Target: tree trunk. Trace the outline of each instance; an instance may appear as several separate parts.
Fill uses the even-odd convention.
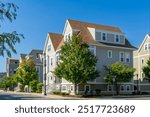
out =
[[[74,86],[75,84],[74,88],[74,92],[76,96],[77,94],[77,84],[75,82]]]
[[[118,84],[119,83],[115,82],[116,90],[116,94],[119,95],[119,91]]]

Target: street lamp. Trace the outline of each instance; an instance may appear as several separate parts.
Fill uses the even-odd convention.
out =
[[[112,78],[113,82],[113,96],[115,92],[114,91],[114,86],[116,78],[116,76],[112,76],[113,80]]]
[[[139,83],[138,74],[136,74],[137,78],[137,95],[139,91]]]
[[[44,51],[44,61],[43,59],[44,67],[44,72],[43,70],[44,74],[44,96],[48,95],[46,93],[46,53]]]

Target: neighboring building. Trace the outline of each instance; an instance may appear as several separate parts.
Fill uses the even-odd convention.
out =
[[[101,72],[101,76],[96,78],[94,81],[90,81],[86,84],[78,85],[78,92],[81,93],[85,92],[87,90],[92,91],[90,90],[95,91],[96,89],[100,89],[103,93],[113,93],[114,89],[112,85],[108,85],[104,80],[104,75],[105,77],[106,73],[104,66],[107,66],[117,61],[119,61],[133,67],[133,50],[135,50],[135,46],[134,48],[129,42],[125,36],[125,35],[119,28],[115,27],[96,24],[72,20],[67,20],[64,29],[63,34],[48,33],[45,45],[44,50],[46,61],[46,86],[47,92],[52,92],[50,91],[58,90],[66,92],[70,91],[74,94],[74,84],[71,83],[62,78],[61,80],[56,77],[53,72],[59,60],[59,52],[61,47],[67,39],[73,35],[73,34],[78,33],[82,36],[85,42],[89,45],[89,49],[97,56],[98,60],[97,64],[96,69]],[[132,82],[123,83],[123,82],[119,85],[121,94],[122,93],[128,93],[133,91],[134,90],[133,85],[133,80],[130,81]]]
[[[21,64],[22,60],[25,60],[30,58],[35,62],[36,66],[35,65],[36,69],[37,73],[38,71],[38,80],[42,82],[43,82],[43,50],[33,50],[28,54],[20,54],[20,62]]]
[[[8,58],[7,57],[6,66],[6,72],[8,77],[11,76],[16,73],[16,71],[19,65],[19,60],[18,59]]]
[[[0,79],[7,77],[6,76],[6,72],[0,72]]]
[[[136,51],[134,51],[134,64],[133,64],[136,69],[134,80],[135,80],[135,85],[138,85],[138,89],[141,91],[150,91],[150,83],[145,79],[144,78],[145,76],[142,69],[146,64],[148,59],[150,58],[150,34],[147,34],[144,39],[142,43]]]

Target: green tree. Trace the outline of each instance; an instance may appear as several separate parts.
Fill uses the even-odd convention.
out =
[[[15,47],[14,47],[16,43],[20,43],[20,40],[25,37],[21,34],[19,34],[15,31],[11,32],[13,33],[0,32],[0,56],[4,56],[5,51],[6,53],[10,58],[11,56],[11,52],[15,53],[15,54],[17,53]],[[12,3],[2,3],[0,0],[0,20],[2,21],[6,19],[10,21],[11,22],[15,20],[17,16],[17,12],[16,14],[18,8],[19,7]],[[1,28],[1,23],[0,26]]]
[[[31,59],[26,59],[28,60],[23,60],[20,64],[16,72],[17,77],[16,75],[16,81],[22,84],[24,88],[25,85],[29,85],[30,82],[34,80],[38,80],[38,74],[37,74],[34,61]]]
[[[145,74],[145,78],[150,82],[150,57],[147,62],[147,65],[143,67],[143,73]]]
[[[121,62],[116,62],[110,65],[111,66],[106,67],[107,74],[104,78],[107,83],[108,81],[108,84],[112,84],[115,85],[116,89],[117,96],[119,93],[118,82],[127,82],[131,81],[132,77],[133,79],[133,75],[135,71],[135,69],[133,68],[128,66],[128,65],[120,63]],[[113,80],[114,78],[114,82]]]
[[[63,78],[70,82],[74,83],[75,86],[74,91],[75,89],[75,94],[77,94],[77,85],[81,83],[85,83],[88,81],[93,80],[97,77],[99,76],[99,72],[95,69],[96,67],[97,59],[88,48],[89,46],[85,43],[80,35],[74,35],[66,42],[65,42],[64,46],[62,46],[60,53],[60,61],[57,66],[54,73],[59,78]]]
[[[6,77],[2,79],[1,78],[0,84],[0,88],[4,88],[6,91],[8,88],[13,89],[13,79],[10,77]]]

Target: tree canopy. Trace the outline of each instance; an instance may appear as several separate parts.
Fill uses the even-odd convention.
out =
[[[117,83],[120,82],[127,82],[131,81],[131,80],[133,77],[135,70],[134,68],[128,66],[128,65],[118,62],[116,62],[112,64],[111,65],[106,67],[107,75],[104,77],[105,81],[109,83],[110,84],[114,84],[112,83],[115,82],[117,94],[118,92],[118,88]],[[114,79],[114,81],[112,80]]]
[[[14,46],[17,44],[15,43],[20,43],[20,40],[25,37],[21,34],[19,34],[15,31],[11,32],[13,33],[4,32],[0,32],[0,56],[4,56],[4,55],[6,51],[6,53],[10,58],[11,56],[11,52],[15,53],[16,54],[17,52]],[[14,5],[16,4],[10,3],[4,3],[0,2],[0,21],[2,22],[3,20],[7,20],[11,22],[12,22],[16,19],[17,15],[18,6]],[[0,26],[1,28],[1,23]]]
[[[145,74],[145,78],[150,82],[150,57],[147,62],[147,65],[143,67],[143,73]]]
[[[99,76],[99,72],[95,69],[96,67],[97,59],[94,55],[88,48],[89,46],[85,43],[80,35],[74,35],[66,42],[65,42],[64,46],[62,46],[60,53],[60,61],[57,66],[54,73],[57,77],[66,79],[68,81],[74,83],[75,87],[75,93],[77,93],[76,91],[77,85],[81,83],[85,83],[88,81],[94,80],[95,78]]]
[[[23,85],[23,86],[28,85],[29,85],[30,82],[34,80],[38,80],[38,74],[37,74],[34,61],[31,59],[26,59],[28,60],[23,60],[20,64],[16,72],[16,77],[17,81]]]

